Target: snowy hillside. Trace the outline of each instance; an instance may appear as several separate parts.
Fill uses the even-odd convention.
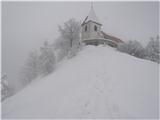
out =
[[[54,73],[42,79],[35,81],[20,92],[6,100],[2,104],[2,117],[5,118],[157,118],[158,116],[158,64],[149,61],[136,58],[126,54],[121,53],[112,48],[108,47],[98,46],[99,47],[91,46],[87,46],[76,56],[60,64],[57,68]]]

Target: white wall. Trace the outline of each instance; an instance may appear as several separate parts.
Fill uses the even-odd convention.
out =
[[[82,41],[85,39],[100,38],[100,35],[99,37],[98,32],[100,32],[101,28],[101,26],[95,23],[90,21],[91,22],[89,22],[86,24],[82,26]],[[94,30],[94,25],[98,26],[97,27],[97,31]],[[85,27],[87,24],[87,31],[85,31]]]

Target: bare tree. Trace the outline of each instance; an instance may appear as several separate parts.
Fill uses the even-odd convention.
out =
[[[74,19],[72,19],[68,20],[67,22],[65,22],[63,26],[59,26],[59,30],[61,34],[61,36],[62,38],[70,43],[70,47],[72,48],[72,46],[79,43],[79,39],[80,35],[79,36],[80,32],[80,22],[78,22]]]
[[[80,22],[78,22],[74,19],[71,19],[67,21],[61,26],[59,26],[59,29],[60,35],[56,42],[55,41],[56,51],[58,51],[58,60],[60,60],[65,57],[65,56],[70,57],[74,56],[77,52],[80,46]]]
[[[34,51],[30,53],[28,58],[23,68],[22,67],[22,71],[20,75],[20,79],[23,85],[24,86],[28,84],[35,79],[40,76],[46,75],[50,73],[54,70],[56,60],[55,57],[54,53],[53,48],[51,45],[50,46],[46,40],[41,48],[40,46],[40,51]]]
[[[48,41],[45,41],[43,46],[40,48],[40,53],[41,51],[40,55],[39,59],[40,59],[41,70],[41,74],[46,74],[44,75],[51,73],[54,69],[56,61],[53,49],[53,47],[48,44]]]
[[[146,57],[145,58],[152,61],[159,63],[160,63],[159,54],[160,56],[160,47],[159,49],[160,44],[159,40],[159,36],[158,36],[155,38],[152,37],[145,49],[146,55]]]
[[[21,76],[20,77],[22,78],[20,78],[22,81],[23,85],[25,85],[29,83],[39,75],[40,68],[40,64],[38,52],[36,51],[34,51],[30,53],[28,58],[22,70]]]
[[[13,95],[14,91],[10,84],[9,83],[8,78],[7,80],[7,76],[5,73],[1,78],[1,101],[3,101],[8,97],[12,95]]]
[[[145,54],[144,53],[144,48],[143,47],[138,41],[134,40],[135,41],[130,41],[126,43],[122,43],[118,45],[117,49],[122,52],[127,53],[133,56],[140,58],[144,58]]]

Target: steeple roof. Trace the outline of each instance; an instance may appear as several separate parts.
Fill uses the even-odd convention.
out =
[[[92,21],[97,23],[100,24],[98,19],[96,15],[92,4],[91,7],[90,11],[88,15],[85,19],[82,24],[89,22],[87,21]]]
[[[88,20],[87,18],[88,21],[91,20],[95,22],[99,22],[97,17],[93,8],[93,6],[91,6],[91,9],[88,15]]]

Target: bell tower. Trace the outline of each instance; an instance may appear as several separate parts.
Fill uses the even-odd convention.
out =
[[[91,4],[91,8],[89,13],[88,15],[85,19],[81,25],[81,38],[82,42],[86,40],[95,39],[102,37],[100,35],[100,33],[102,24],[100,24],[94,10],[93,5],[94,4]]]

